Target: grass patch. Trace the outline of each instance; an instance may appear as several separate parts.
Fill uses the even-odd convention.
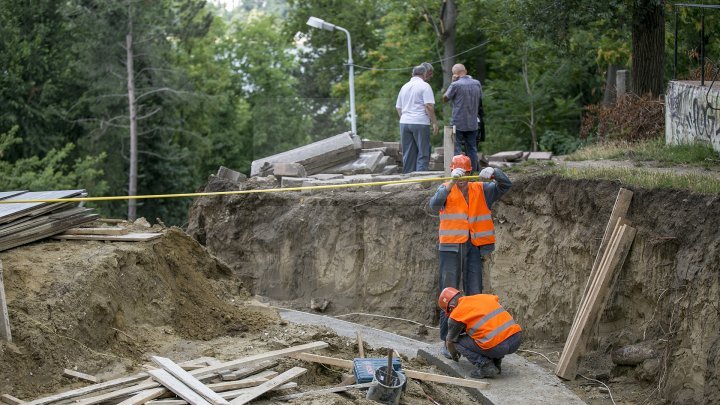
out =
[[[696,144],[692,145],[665,145],[664,139],[652,139],[647,141],[634,142],[618,141],[593,144],[585,147],[567,156],[566,160],[572,161],[595,160],[623,160],[646,161],[655,161],[661,164],[672,165],[686,165],[704,167],[720,166],[720,156],[709,146]]]
[[[624,184],[638,186],[647,189],[672,189],[687,190],[699,193],[715,195],[720,194],[720,179],[710,175],[691,173],[683,173],[667,172],[638,168],[577,168],[555,167],[552,172],[561,176],[573,179],[593,179],[616,180]]]

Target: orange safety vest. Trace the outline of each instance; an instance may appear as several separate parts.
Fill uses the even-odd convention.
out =
[[[458,187],[452,187],[447,198],[445,206],[440,212],[439,240],[441,244],[460,243],[465,243],[470,235],[472,244],[478,246],[494,244],[496,240],[491,212],[487,205],[484,195],[482,182],[468,182],[468,204]],[[446,188],[450,183],[445,183]]]
[[[510,314],[500,305],[498,296],[487,294],[479,294],[468,296],[460,297],[456,308],[450,313],[449,317],[454,320],[462,323],[466,325],[466,333],[474,339],[476,343],[481,349],[486,350],[491,349],[516,333],[522,331],[522,328],[515,322]]]

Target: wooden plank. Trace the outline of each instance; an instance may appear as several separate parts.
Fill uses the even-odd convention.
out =
[[[441,375],[422,372],[406,369],[402,369],[406,376],[417,380],[434,382],[459,386],[481,389],[489,388],[490,384],[483,381],[452,377]],[[306,353],[299,353],[292,356],[294,358],[306,361],[330,365],[342,368],[349,369],[353,369],[353,361]]]
[[[97,377],[84,373],[68,369],[64,369],[63,372],[63,376],[71,378],[75,378],[84,381],[93,383],[97,383],[98,381]]]
[[[356,384],[344,386],[321,389],[294,394],[271,398],[275,401],[284,401],[316,395],[320,395],[330,393],[345,392],[354,389],[363,389],[372,387],[376,383],[370,382],[371,383]]]
[[[8,342],[12,342],[12,337],[7,307],[7,303],[5,293],[3,275],[3,265],[0,259],[0,338]]]
[[[278,358],[286,357],[296,353],[327,348],[328,344],[322,341],[317,341],[270,352],[262,353],[211,366],[189,372],[194,376],[200,380],[211,378],[221,371],[239,368],[244,366]],[[139,383],[133,386],[80,400],[72,405],[92,405],[108,401],[136,393],[141,391],[159,387],[161,385],[153,381]],[[37,402],[37,405],[48,403],[46,402]],[[145,372],[140,374],[144,376],[148,376]]]
[[[8,394],[3,394],[0,398],[0,402],[10,405],[16,405],[25,404],[25,402],[20,399]]]
[[[230,403],[234,405],[242,405],[247,403],[265,393],[278,387],[294,379],[307,372],[307,369],[299,367],[293,367],[293,368],[266,382],[258,386],[253,388],[248,392],[232,400]]]
[[[0,223],[5,223],[26,215],[30,215],[33,211],[44,210],[49,205],[59,203],[47,203],[43,202],[33,203],[11,203],[14,201],[22,201],[42,199],[57,199],[74,197],[82,194],[85,190],[61,190],[57,191],[28,192],[16,195],[3,199],[3,204],[0,204]]]
[[[158,356],[152,356],[151,360],[181,382],[214,405],[228,405],[229,403],[189,373],[184,370],[170,359]]]
[[[158,382],[177,395],[185,400],[192,405],[210,405],[210,403],[204,399],[201,395],[196,392],[165,370],[155,369],[157,370],[149,370],[148,373]]]
[[[600,269],[597,282],[590,288],[586,308],[583,312],[578,324],[578,328],[574,334],[568,338],[555,371],[556,375],[567,380],[575,379],[577,368],[577,361],[581,350],[584,350],[585,343],[589,329],[585,326],[593,324],[599,312],[603,299],[608,293],[610,281],[614,272],[621,269],[634,239],[636,229],[623,224],[617,236],[617,241],[611,245],[609,259]]]
[[[119,403],[118,405],[140,405],[152,400],[160,397],[167,392],[166,388],[162,387],[163,388],[156,388],[138,392],[134,395],[127,399]],[[187,403],[186,401],[182,401],[182,403]]]
[[[28,405],[40,405],[67,400],[73,398],[103,390],[136,383],[148,377],[146,373],[140,373],[131,376],[115,379],[101,383],[91,385],[77,389],[60,393],[50,396],[37,399],[26,403]]]
[[[251,366],[240,368],[236,370],[232,371],[232,380],[238,380],[243,379],[250,376],[257,377],[256,374],[269,368],[274,367],[278,365],[278,361],[263,361]],[[225,380],[224,376],[222,380]]]
[[[134,232],[123,235],[69,235],[63,234],[54,236],[53,239],[68,240],[86,240],[107,241],[136,242],[147,241],[161,237],[163,233],[136,233]]]
[[[227,400],[231,400],[247,393],[254,387],[249,388],[241,389],[231,391],[221,392],[220,395]],[[163,400],[156,400],[148,401],[147,404],[160,404],[179,405],[183,405],[188,403],[184,400],[172,399],[165,399]],[[297,387],[297,383],[292,382],[281,385],[272,390],[277,391],[291,389]]]
[[[124,235],[129,233],[129,229],[125,228],[113,227],[97,227],[95,228],[72,228],[65,231],[62,235]]]
[[[614,229],[616,228],[618,219],[622,217],[626,217],[633,197],[633,192],[624,188],[620,188],[609,219],[597,254],[591,271],[591,275],[586,284],[583,294],[585,296],[591,280],[592,280],[600,264],[601,259],[606,248],[609,242]]]
[[[361,332],[360,331],[356,331],[357,342],[358,346],[359,355],[360,359],[365,357],[364,349],[364,345]]]
[[[568,336],[570,336],[577,331],[579,320],[583,311],[587,305],[587,291],[593,284],[597,282],[598,274],[600,268],[605,265],[606,261],[610,259],[609,249],[604,249],[602,258],[598,262],[598,266],[592,270],[589,278],[587,282],[586,287],[577,310]],[[617,241],[617,235],[622,225],[628,225],[631,223],[624,218],[620,217],[616,220],[616,224],[609,239],[608,247]]]
[[[582,333],[582,320],[586,313],[589,301],[589,296],[584,296],[578,309],[576,318],[566,340],[564,349],[560,359],[555,370],[566,370],[570,357],[562,355],[567,351],[565,350],[570,350],[568,345],[572,342],[576,341],[578,335]],[[620,240],[619,237],[620,232],[624,232],[624,228],[621,226],[615,229],[611,237],[606,251],[602,258],[599,269],[598,274],[593,278],[587,293],[591,294],[598,289],[608,268],[608,262],[615,253]]]

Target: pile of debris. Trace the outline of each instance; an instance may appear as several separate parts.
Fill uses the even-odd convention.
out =
[[[253,161],[251,167],[251,176],[257,176],[264,177],[269,175],[299,177],[304,177],[321,173],[328,174],[348,175],[365,174],[390,174],[398,172],[398,168],[402,166],[402,158],[399,142],[387,142],[363,140],[349,132],[341,134],[281,153]]]
[[[40,202],[36,203],[6,203],[0,204],[0,252],[5,250],[55,235],[77,226],[94,220],[100,216],[92,209],[80,206],[75,202]],[[20,191],[0,192],[0,198],[3,202],[54,199],[61,199],[87,196],[85,190],[60,190],[35,192]]]
[[[67,376],[94,383],[85,387],[26,402],[7,394],[1,397],[2,401],[12,404],[41,405],[71,401],[78,405],[89,405],[103,403],[130,405],[141,404],[203,405],[246,404],[268,393],[297,388],[298,384],[292,381],[308,371],[302,367],[293,367],[281,373],[269,369],[278,367],[277,359],[288,357],[307,362],[325,364],[355,371],[342,385],[273,396],[272,401],[283,401],[361,389],[368,389],[367,398],[386,403],[381,397],[385,392],[377,370],[384,370],[378,359],[357,359],[353,361],[317,355],[308,352],[328,348],[328,344],[321,341],[309,343],[245,357],[226,362],[222,362],[212,357],[203,357],[178,364],[165,357],[151,356],[154,365],[146,365],[144,372],[99,383],[95,377],[70,370],[64,370]],[[403,376],[397,380],[405,382],[405,377],[430,382],[436,382],[471,388],[487,388],[489,384],[483,381],[471,380],[402,369],[399,361],[390,354],[387,363],[392,365],[393,375]],[[398,386],[396,392],[398,396],[403,386]],[[380,383],[381,389],[373,390]]]

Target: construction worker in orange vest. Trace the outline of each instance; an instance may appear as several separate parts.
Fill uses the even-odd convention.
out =
[[[439,280],[440,290],[449,287],[460,288],[461,278],[463,282],[463,289],[467,295],[480,294],[483,290],[482,274],[483,270],[482,256],[489,254],[495,249],[495,233],[490,209],[495,201],[502,197],[512,186],[510,179],[499,169],[487,167],[480,171],[479,178],[492,181],[487,182],[479,181],[469,182],[465,176],[472,171],[469,157],[462,155],[455,155],[451,161],[452,180],[441,185],[429,202],[429,207],[439,213],[440,220],[439,233],[439,261],[440,265]],[[441,311],[440,316],[440,339],[445,343],[447,332],[447,317]],[[442,352],[444,356],[450,358],[447,348],[443,347]]]
[[[438,300],[439,307],[449,316],[448,325],[449,329],[446,339],[446,345],[453,360],[459,361],[461,355],[467,358],[477,368],[469,375],[474,378],[492,378],[501,373],[502,360],[505,355],[513,353],[519,348],[522,340],[522,329],[513,319],[511,315],[499,304],[499,299],[496,295],[482,294],[466,296],[455,288],[449,287],[442,291]]]

